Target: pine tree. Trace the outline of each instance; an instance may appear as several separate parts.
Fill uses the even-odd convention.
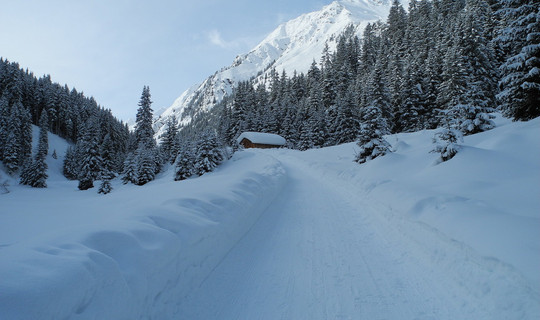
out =
[[[507,25],[498,39],[509,52],[509,56],[501,67],[502,77],[499,84],[501,91],[497,97],[501,104],[501,109],[504,115],[515,120],[528,120],[540,116],[540,7],[536,0],[502,0],[503,6],[500,12]]]
[[[340,144],[355,141],[358,136],[360,127],[360,120],[358,116],[355,111],[357,108],[355,105],[355,100],[353,93],[353,87],[351,86],[348,90],[345,97],[339,99],[339,103],[337,109],[336,128],[338,129],[336,135],[336,144]]]
[[[194,164],[194,158],[192,148],[188,145],[184,145],[180,150],[177,156],[175,163],[176,163],[175,178],[174,180],[177,181],[185,180],[193,175],[194,169],[193,162]]]
[[[135,174],[137,178],[132,181],[138,185],[143,185],[154,179],[156,173],[158,173],[160,168],[160,161],[158,152],[154,138],[154,132],[152,126],[152,122],[153,120],[149,88],[144,86],[142,95],[139,104],[139,108],[137,112],[135,134],[138,145],[134,160],[136,164]]]
[[[380,108],[373,104],[362,110],[361,123],[359,135],[359,140],[357,144],[360,149],[357,153],[355,161],[361,164],[386,154],[390,151],[390,144],[384,139],[383,135],[387,130],[387,125]]]
[[[142,94],[139,102],[139,106],[136,117],[135,133],[137,145],[140,145],[140,143],[144,143],[147,148],[153,148],[156,144],[154,138],[154,131],[152,127],[153,119],[153,110],[151,109],[151,105],[152,101],[150,100],[151,96],[150,94],[149,87],[145,86],[144,85]]]
[[[103,194],[107,194],[111,192],[112,191],[112,187],[110,181],[111,180],[108,176],[107,178],[103,177],[102,176],[102,181],[98,190],[98,193]]]
[[[0,97],[0,161],[3,160],[3,152],[7,137],[9,131],[8,130],[10,114],[10,110],[9,101],[6,93],[3,93]]]
[[[441,85],[440,101],[443,108],[443,116],[450,119],[442,121],[451,123],[453,128],[460,130],[465,134],[471,134],[491,129],[495,126],[489,114],[494,111],[493,107],[495,102],[494,96],[495,86],[493,80],[495,76],[492,60],[494,60],[494,54],[488,43],[484,27],[481,23],[483,17],[489,16],[489,8],[484,0],[469,0],[464,11],[455,22],[452,43],[445,57],[445,67],[443,73],[445,80]]]
[[[102,169],[102,161],[99,154],[98,133],[98,127],[97,118],[93,117],[87,121],[86,130],[86,135],[81,145],[82,150],[81,159],[81,167],[78,176],[79,184],[78,188],[81,190],[86,190],[94,187],[93,182],[98,179]]]
[[[48,120],[47,113],[43,112],[40,118],[40,127],[39,140],[34,160],[31,164],[28,160],[25,161],[25,165],[20,177],[20,183],[37,188],[46,188],[47,186],[46,181],[48,177],[47,172],[48,167],[46,162],[46,158],[48,151],[48,129],[49,125]]]
[[[102,162],[102,173],[101,177],[103,178],[103,172],[111,179],[115,178],[114,167],[115,167],[114,160],[113,147],[112,140],[110,134],[106,134],[101,145],[100,150],[100,155]]]
[[[315,130],[314,126],[315,122],[312,118],[314,115],[312,112],[313,108],[305,106],[302,106],[298,112],[296,122],[300,124],[299,133],[296,148],[300,150],[307,150],[313,148],[315,145]]]
[[[24,183],[36,188],[47,188],[46,180],[48,176],[46,172],[48,168],[44,158],[36,157],[30,168],[28,173],[29,175],[27,179],[24,179],[28,183]],[[23,179],[21,176],[21,183]]]
[[[77,155],[75,149],[71,146],[69,146],[66,151],[66,153],[64,157],[63,168],[63,174],[67,179],[72,180],[76,180],[78,176],[79,168],[78,160]]]
[[[3,161],[6,168],[8,174],[12,174],[19,169],[19,162],[21,150],[20,132],[20,128],[21,128],[19,103],[17,103],[12,106],[10,116],[8,120],[7,127],[7,138],[5,142],[3,156]]]
[[[136,155],[133,153],[129,153],[125,160],[124,165],[124,170],[122,180],[124,184],[130,183],[137,184],[137,166]]]
[[[461,147],[457,143],[463,140],[461,131],[451,128],[447,126],[447,127],[441,129],[434,135],[433,140],[434,148],[431,152],[440,154],[440,161],[443,162],[447,161],[453,158],[458,152]]]
[[[166,131],[162,139],[161,146],[164,157],[167,162],[174,163],[177,152],[177,148],[176,144],[178,131],[176,118],[174,115],[168,119],[166,126]]]
[[[20,127],[18,132],[19,136],[20,145],[19,154],[19,164],[21,167],[25,159],[32,156],[32,121],[30,112],[28,108],[23,107],[22,103],[18,103],[20,122]]]
[[[42,114],[40,118],[40,130],[39,134],[38,147],[37,156],[45,159],[48,153],[48,133],[49,123],[48,116],[46,112],[42,112]]]
[[[137,151],[137,155],[136,159],[137,167],[137,179],[136,184],[141,186],[151,181],[155,178],[156,171],[155,166],[155,160],[156,156],[153,148],[149,148],[142,142]]]
[[[3,161],[6,168],[7,174],[12,174],[17,171],[19,167],[18,162],[19,164],[19,150],[20,150],[16,132],[10,131],[7,137],[7,141],[6,145],[4,149],[4,157]]]
[[[112,164],[112,160],[110,158],[110,152],[106,151],[109,150],[108,146],[111,142],[109,135],[107,135],[102,146],[102,150],[101,154],[103,159],[103,164],[101,173],[101,177],[102,181],[98,190],[98,193],[103,194],[107,194],[112,191],[112,187],[110,182],[115,176],[111,168]]]
[[[223,155],[218,144],[214,133],[208,131],[203,134],[201,138],[198,142],[196,149],[196,153],[194,163],[194,173],[200,176],[206,173],[214,170],[224,159]]]
[[[372,72],[367,80],[365,91],[367,92],[366,97],[365,106],[369,108],[375,108],[377,111],[377,123],[380,125],[376,128],[381,132],[381,135],[390,133],[391,129],[388,120],[390,117],[391,108],[389,92],[382,77],[383,71],[383,62],[378,60]],[[370,114],[374,114],[375,111],[371,110],[370,112],[364,114],[367,118],[363,119],[363,121],[372,121]],[[379,56],[382,54],[380,51]],[[380,111],[380,117],[378,114]]]
[[[410,66],[410,68],[405,71],[405,80],[402,86],[402,99],[398,112],[398,121],[396,131],[399,132],[411,132],[422,129],[424,126],[421,118],[422,114],[425,114],[425,107],[423,103],[425,100],[421,84],[421,80],[415,72],[416,68]]]
[[[30,185],[31,181],[31,177],[32,165],[32,158],[28,157],[23,164],[20,175],[20,178],[19,183],[23,185]]]

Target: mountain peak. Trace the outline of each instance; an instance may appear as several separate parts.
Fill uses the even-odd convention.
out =
[[[231,65],[220,70],[208,78],[201,85],[196,85],[185,92],[166,110],[157,118],[154,128],[159,138],[168,117],[175,115],[181,124],[187,124],[196,115],[200,112],[209,110],[231,92],[238,82],[248,80],[255,77],[257,81],[262,82],[266,74],[274,67],[279,73],[284,69],[287,73],[298,72],[307,72],[313,60],[319,61],[326,42],[331,50],[335,49],[337,39],[344,30],[352,24],[355,28],[355,32],[360,36],[367,24],[387,17],[390,6],[390,0],[337,0],[318,11],[304,14],[280,25],[248,53],[237,56]]]
[[[390,0],[339,0],[335,1],[343,4],[356,5],[377,5],[390,6],[391,2]]]

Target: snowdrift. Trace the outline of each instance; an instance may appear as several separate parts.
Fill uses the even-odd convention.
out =
[[[360,165],[353,162],[355,150],[359,148],[353,143],[294,154],[313,170],[329,182],[352,196],[364,198],[371,205],[379,207],[381,214],[396,215],[434,229],[455,241],[478,252],[485,257],[505,266],[524,276],[525,282],[536,292],[540,291],[540,185],[540,118],[525,122],[512,122],[499,116],[496,120],[497,127],[489,131],[465,137],[461,151],[450,161],[438,164],[438,155],[429,152],[433,147],[431,140],[435,131],[430,130],[386,136],[395,152]]]
[[[115,190],[107,196],[97,195],[94,189],[84,192],[76,191],[76,182],[59,181],[43,191],[13,185],[13,192],[1,197],[0,220],[0,314],[2,319],[171,319],[175,314],[179,300],[202,282],[240,238],[245,234],[280,191],[286,179],[285,172],[277,159],[261,154],[243,152],[236,155],[215,172],[202,177],[174,183],[170,174],[143,187],[114,185]]]

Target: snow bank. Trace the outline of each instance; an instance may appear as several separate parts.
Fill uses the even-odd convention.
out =
[[[170,319],[174,317],[181,299],[200,284],[255,222],[280,191],[286,179],[285,172],[279,162],[271,157],[246,151],[237,154],[216,171],[199,178],[178,182],[172,182],[172,172],[142,187],[115,184],[113,193],[103,196],[91,191],[76,191],[76,182],[51,183],[49,189],[41,190],[15,186],[11,193],[0,196],[0,280],[0,314],[2,319]]]
[[[377,204],[381,214],[396,215],[428,226],[465,246],[473,249],[486,258],[505,265],[522,275],[526,284],[540,293],[540,196],[540,118],[525,122],[513,122],[499,117],[497,121],[498,127],[487,132],[465,137],[463,148],[453,160],[436,165],[438,155],[428,153],[432,148],[431,140],[434,132],[430,131],[393,135],[386,137],[396,151],[362,165],[353,162],[355,152],[358,148],[354,143],[294,154],[303,160],[310,169],[316,171],[336,187],[343,186],[351,193],[356,192],[356,196],[366,197],[370,203]]]

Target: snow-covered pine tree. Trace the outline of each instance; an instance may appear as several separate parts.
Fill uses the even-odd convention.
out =
[[[136,154],[134,153],[129,153],[125,160],[124,165],[124,170],[122,180],[124,184],[130,183],[137,184],[137,165]]]
[[[152,127],[153,121],[153,110],[151,109],[151,105],[152,101],[150,100],[151,96],[148,86],[144,86],[142,94],[139,103],[139,107],[137,111],[136,120],[135,130],[136,142],[138,146],[142,142],[148,148],[152,148],[156,146],[156,143],[154,139],[154,131]]]
[[[81,159],[81,166],[78,175],[79,184],[78,188],[81,190],[86,190],[94,187],[93,182],[98,179],[101,172],[101,158],[99,154],[98,131],[98,120],[94,115],[86,122],[86,134],[81,145],[82,150]]]
[[[31,157],[28,157],[23,164],[19,178],[19,183],[23,185],[30,185],[31,181],[30,182],[33,162]]]
[[[203,134],[196,147],[196,150],[194,162],[194,173],[200,176],[206,173],[214,170],[224,159],[220,146],[218,145],[216,137],[214,133],[206,130]]]
[[[164,159],[172,164],[175,160],[177,152],[178,152],[176,144],[177,140],[178,129],[177,124],[176,118],[173,114],[173,116],[169,118],[166,124],[166,131],[163,137],[162,136],[161,147]]]
[[[336,121],[337,125],[336,139],[335,140],[336,144],[340,144],[355,141],[358,137],[360,126],[360,120],[357,113],[358,108],[355,104],[354,90],[351,85],[345,94],[345,97],[338,98],[337,115]]]
[[[495,55],[487,34],[489,27],[488,23],[492,14],[489,5],[483,0],[467,0],[465,8],[459,18],[455,42],[462,58],[460,62],[466,69],[466,87],[463,93],[463,104],[456,105],[451,112],[457,112],[458,125],[460,130],[466,135],[484,131],[492,129],[495,125],[490,114],[495,111],[495,93],[496,87],[495,82],[496,74],[494,66]]]
[[[6,143],[9,131],[8,132],[9,124],[9,117],[10,119],[9,112],[10,111],[9,104],[9,100],[6,93],[2,93],[0,97],[0,161],[3,161],[3,156]]]
[[[156,157],[155,152],[155,148],[149,148],[142,142],[137,150],[137,155],[136,159],[137,165],[137,180],[136,184],[141,186],[151,181],[155,178],[156,170],[155,165],[156,167],[155,159]]]
[[[499,13],[507,24],[498,39],[509,52],[509,56],[501,67],[502,78],[499,84],[501,91],[497,97],[501,104],[501,109],[504,115],[515,120],[528,120],[540,116],[540,7],[537,0],[501,0],[503,6]]]
[[[398,116],[396,131],[401,132],[412,132],[423,128],[421,117],[421,115],[425,110],[423,104],[424,98],[421,83],[422,79],[415,73],[419,70],[413,66],[410,65],[405,71],[405,79],[402,85],[401,92],[401,104],[399,105]]]
[[[79,166],[77,159],[77,155],[74,148],[75,147],[69,146],[66,151],[64,158],[63,167],[63,174],[67,179],[72,180],[76,180],[78,176]]]
[[[101,145],[100,150],[100,154],[102,161],[102,179],[104,179],[103,174],[104,172],[109,179],[113,179],[117,176],[114,172],[114,166],[115,168],[114,160],[113,147],[112,140],[110,134],[106,134]]]
[[[175,165],[175,181],[179,181],[184,180],[192,176],[194,172],[194,161],[193,148],[189,144],[185,144],[185,145],[181,147],[179,152],[176,158]]]
[[[384,50],[388,60],[388,64],[385,70],[385,83],[387,84],[393,125],[394,129],[399,129],[399,123],[396,123],[399,118],[398,109],[402,102],[403,97],[401,92],[404,74],[404,59],[406,47],[407,15],[399,0],[393,0],[383,35],[385,47]]]
[[[299,150],[307,150],[313,148],[315,145],[315,121],[311,118],[315,115],[311,112],[311,108],[305,105],[300,107],[297,116],[297,123],[299,123],[299,134],[296,147]]]
[[[136,177],[132,182],[138,185],[143,185],[155,178],[155,174],[159,172],[160,166],[160,161],[158,152],[154,138],[154,132],[152,126],[153,117],[151,107],[150,92],[148,87],[144,86],[137,113],[136,122],[135,134],[138,145],[133,161],[136,163],[135,173]]]
[[[111,192],[112,191],[112,187],[110,181],[111,179],[107,177],[106,179],[104,176],[102,176],[102,181],[98,190],[98,193],[103,194],[107,194]],[[103,174],[103,172],[101,173]]]
[[[113,144],[110,139],[109,134],[107,134],[101,147],[101,153],[103,161],[102,170],[100,175],[102,180],[99,188],[97,193],[104,194],[109,194],[112,190],[111,181],[116,176],[112,170],[112,160],[110,151],[109,147]]]
[[[356,155],[355,161],[361,164],[386,154],[391,151],[390,148],[390,144],[384,139],[383,134],[388,130],[387,128],[386,119],[383,118],[382,112],[378,106],[374,105],[370,105],[362,110],[359,138],[357,144],[360,149],[358,151]]]
[[[433,140],[434,148],[431,152],[440,154],[440,161],[443,162],[447,161],[453,158],[458,152],[460,148],[458,142],[462,142],[463,138],[461,131],[446,126],[434,134]]]
[[[221,138],[225,144],[229,145],[233,145],[234,134],[232,132],[232,112],[226,100],[219,104],[223,108],[219,117],[218,129],[218,133]],[[176,160],[176,155],[180,152],[180,148],[177,144],[177,149],[176,154],[172,156],[175,162]]]
[[[16,171],[17,171],[19,167],[18,162],[19,164],[19,150],[20,150],[16,132],[10,131],[7,137],[7,142],[4,148],[4,157],[3,162],[6,168],[7,173],[11,175]]]
[[[29,109],[23,106],[21,102],[17,103],[19,111],[20,121],[19,138],[20,143],[19,154],[19,166],[22,166],[26,159],[32,156],[32,122],[31,115]]]
[[[49,126],[48,117],[46,112],[42,112],[40,119],[40,128],[39,139],[34,161],[29,165],[29,161],[25,161],[25,167],[20,177],[20,183],[37,188],[46,188],[47,186],[46,181],[48,177],[47,172],[48,167],[46,162],[46,158],[48,151],[48,130]]]
[[[383,135],[389,133],[388,121],[383,110],[389,110],[389,97],[384,85],[383,79],[381,77],[381,70],[382,66],[380,61],[378,61],[366,84],[366,89],[367,93],[366,100],[367,105],[361,110],[360,119],[360,130],[357,144],[360,148],[357,153],[355,161],[361,164],[390,152],[390,144],[384,139]]]
[[[8,129],[7,138],[5,142],[3,157],[3,162],[6,168],[8,174],[12,174],[19,169],[20,149],[20,130],[21,126],[20,117],[20,110],[17,103],[11,107],[11,114],[8,121]]]
[[[41,158],[45,159],[48,153],[48,134],[49,122],[47,112],[42,112],[39,123],[40,124],[40,128],[38,144],[37,156],[41,157]]]
[[[485,1],[481,0],[469,0],[466,9],[454,23],[452,43],[446,54],[444,63],[443,74],[444,80],[440,87],[439,104],[443,109],[440,115],[448,119],[441,119],[441,123],[449,123],[452,128],[462,131],[466,135],[488,130],[495,126],[489,113],[494,112],[494,93],[495,87],[493,82],[494,72],[492,61],[494,55],[490,48],[481,23],[481,16],[490,14]]]

